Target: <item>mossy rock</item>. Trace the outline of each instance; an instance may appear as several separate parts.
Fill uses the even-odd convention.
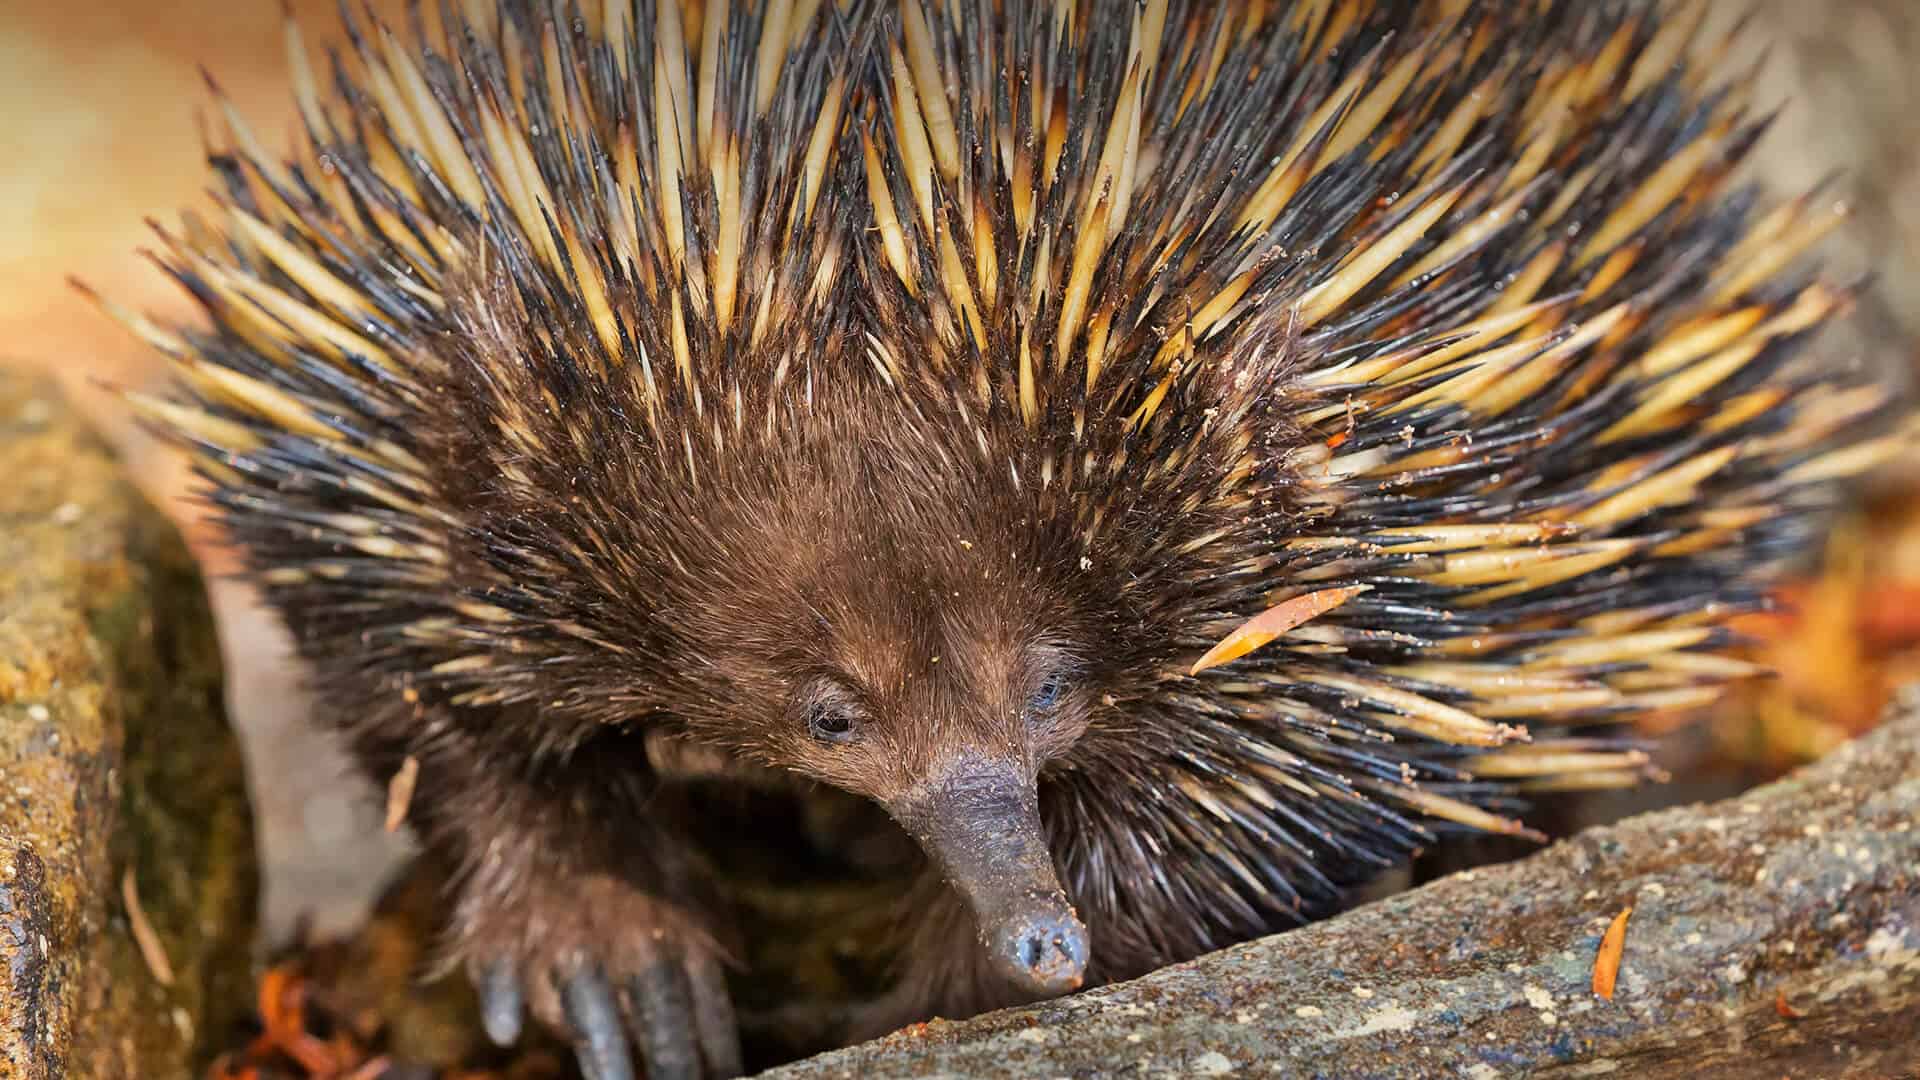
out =
[[[201,1071],[248,1005],[257,869],[241,756],[222,709],[219,649],[200,579],[173,526],[124,479],[109,449],[87,430],[50,382],[0,370],[0,1075],[23,1078],[187,1076]],[[136,923],[151,931],[145,950],[136,938]],[[129,895],[145,916],[129,915]]]

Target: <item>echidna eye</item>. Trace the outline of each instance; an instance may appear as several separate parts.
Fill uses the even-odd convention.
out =
[[[1027,706],[1028,720],[1044,719],[1057,706],[1065,691],[1065,679],[1057,673],[1048,676],[1030,698]]]
[[[818,703],[809,708],[807,718],[809,732],[814,739],[822,742],[840,744],[851,742],[857,737],[859,723],[850,710],[838,705],[829,703]]]

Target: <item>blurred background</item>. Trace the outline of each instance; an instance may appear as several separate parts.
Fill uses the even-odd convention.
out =
[[[187,498],[194,481],[182,462],[134,427],[99,383],[158,384],[162,360],[69,286],[70,275],[129,307],[165,316],[187,313],[184,294],[139,252],[153,240],[146,219],[172,224],[182,208],[208,208],[200,126],[219,123],[200,68],[213,74],[264,142],[278,150],[291,145],[295,117],[287,74],[282,5],[274,0],[81,0],[75,3],[0,2],[0,237],[0,364],[50,371],[123,453],[138,484],[180,524],[205,566],[227,658],[230,707],[249,758],[263,864],[266,929],[279,939],[307,914],[317,935],[355,922],[403,847],[381,829],[382,812],[326,739],[304,722],[310,704],[279,628],[256,606],[246,586],[222,578],[232,565]],[[335,0],[292,0],[296,17],[316,35],[338,26]],[[375,0],[374,9],[398,15],[404,8],[397,0]]]
[[[207,566],[229,662],[231,704],[252,764],[270,931],[283,936],[305,914],[320,934],[354,922],[404,844],[384,834],[373,795],[347,776],[335,751],[303,722],[309,704],[277,630],[253,605],[245,587],[220,577],[231,566],[185,498],[193,483],[179,461],[134,430],[97,383],[154,384],[159,360],[68,287],[70,274],[126,305],[166,316],[185,312],[183,297],[137,250],[150,239],[145,217],[171,221],[182,207],[206,205],[198,123],[211,109],[198,67],[209,68],[269,146],[285,147],[294,129],[277,2],[270,0],[83,0],[74,4],[19,1],[0,5],[0,364],[49,371],[122,449],[137,482],[182,525]],[[1920,5],[1910,0],[1710,0],[1719,31],[1746,18],[1744,49],[1762,62],[1758,98],[1782,108],[1752,167],[1758,181],[1780,193],[1797,194],[1829,178],[1828,196],[1851,204],[1853,216],[1825,249],[1842,278],[1871,273],[1876,283],[1851,323],[1828,332],[1819,348],[1830,362],[1862,365],[1903,388],[1914,381],[1920,316],[1920,64]],[[1764,778],[1816,755],[1874,722],[1892,688],[1920,669],[1920,462],[1902,462],[1880,479],[1836,529],[1817,565],[1783,593],[1784,612],[1750,621],[1756,654],[1780,668],[1782,678],[1743,691],[1705,719],[1656,718],[1649,723],[1671,731],[1669,758],[1684,782],[1658,796],[1669,802]],[[310,38],[327,39],[335,25],[333,0],[292,0]],[[373,0],[374,10],[399,12],[403,0]]]

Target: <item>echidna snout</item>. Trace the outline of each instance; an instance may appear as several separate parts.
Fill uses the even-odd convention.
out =
[[[1090,954],[1088,933],[1060,886],[1041,824],[1035,780],[1015,765],[969,755],[959,759],[887,808],[917,838],[949,883],[966,898],[993,967],[1016,988],[1036,997],[1052,997],[1079,988],[1085,981]]]
[[[1087,931],[1066,903],[1063,895],[1031,894],[1023,914],[986,932],[986,944],[998,970],[1016,985],[1036,995],[1050,997],[1076,990],[1084,983],[1088,959]]]

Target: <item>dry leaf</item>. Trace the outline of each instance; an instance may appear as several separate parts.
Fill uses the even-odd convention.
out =
[[[1634,908],[1629,906],[1615,916],[1602,939],[1594,965],[1592,983],[1593,992],[1604,999],[1611,1001],[1614,994],[1619,968],[1622,960],[1627,922]]]
[[[1190,675],[1230,662],[1263,646],[1283,634],[1342,605],[1356,596],[1369,590],[1370,586],[1359,585],[1324,590],[1299,596],[1279,604],[1244,623],[1202,656],[1190,670]]]

